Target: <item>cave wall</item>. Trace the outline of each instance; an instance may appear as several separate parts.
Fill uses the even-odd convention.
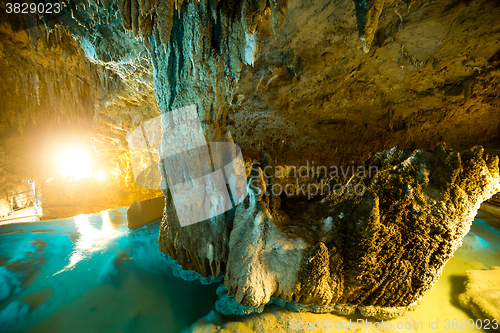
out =
[[[134,182],[126,140],[126,133],[134,126],[159,114],[153,91],[151,75],[147,68],[141,71],[136,65],[136,76],[142,78],[143,85],[133,80],[127,81],[109,67],[91,61],[79,42],[62,26],[47,27],[41,20],[34,16],[21,20],[19,16],[8,16],[2,11],[0,30],[0,72],[4,78],[0,83],[0,151],[2,157],[0,161],[0,193],[1,215],[7,215],[10,210],[8,199],[10,195],[24,190],[28,179],[32,179],[43,188],[44,219],[61,218],[127,205],[132,202],[161,195],[161,191],[140,189]],[[99,160],[106,161],[108,176],[104,191],[102,187],[77,186],[59,179],[57,150],[70,143],[93,147]],[[56,181],[47,183],[50,178]],[[147,60],[142,66],[147,67]]]
[[[492,2],[472,3],[452,1],[425,2],[421,1],[403,2],[388,1],[381,12],[376,35],[367,53],[359,39],[359,27],[356,23],[356,5],[350,1],[321,2],[291,1],[279,35],[273,35],[270,16],[263,16],[259,37],[259,55],[254,64],[245,65],[230,102],[227,127],[249,161],[260,160],[267,151],[276,165],[303,165],[308,161],[315,161],[317,165],[359,164],[368,153],[397,145],[412,149],[418,146],[431,151],[439,141],[449,141],[448,147],[460,151],[479,143],[492,150],[498,147],[499,106],[498,102],[497,21],[498,6]],[[203,274],[218,273],[226,261],[227,229],[219,229],[222,224],[204,222],[192,227],[179,228],[172,202],[167,200],[167,210],[160,235],[160,250],[176,258],[185,269],[193,269]],[[176,100],[175,89],[169,88],[173,80],[175,85],[186,84],[180,100],[199,87],[192,85],[189,65],[186,71],[171,72],[157,83],[157,94],[167,93],[158,97],[167,106]],[[174,36],[166,49],[168,53],[175,44],[181,56],[186,48]],[[201,120],[206,122],[206,114],[199,110]],[[174,20],[174,26],[183,26],[183,22]],[[174,69],[185,62],[173,62]],[[208,237],[212,232],[222,236]],[[213,249],[215,257],[209,255]]]
[[[269,29],[262,28],[259,56],[253,66],[245,65],[229,110],[228,125],[236,143],[242,147],[244,156],[254,160],[262,158],[264,152],[268,152],[281,164],[305,165],[306,160],[315,161],[317,165],[345,165],[353,160],[359,164],[368,152],[379,151],[395,145],[411,149],[422,148],[430,150],[440,141],[445,141],[454,150],[464,150],[481,143],[486,149],[498,149],[500,145],[499,62],[500,47],[498,43],[500,25],[497,18],[500,13],[499,3],[494,1],[386,1],[370,51],[366,55],[362,50],[356,23],[355,6],[353,1],[291,1],[279,36],[275,39]]]
[[[102,152],[124,162],[118,169],[127,169],[125,134],[145,120],[194,103],[207,141],[236,142],[249,163],[266,156],[262,164],[276,163],[299,165],[311,159],[317,164],[332,165],[361,160],[365,154],[396,146],[431,150],[437,142],[448,141],[448,149],[440,145],[432,154],[421,150],[409,151],[396,148],[379,155],[385,174],[370,193],[354,202],[327,198],[331,216],[318,217],[299,206],[289,208],[293,214],[317,217],[316,227],[344,217],[342,210],[350,209],[347,221],[336,221],[342,228],[340,244],[322,239],[331,231],[316,231],[318,237],[283,245],[309,235],[299,224],[293,238],[285,229],[293,227],[284,216],[281,197],[250,195],[247,203],[236,210],[181,229],[168,187],[163,189],[167,201],[159,237],[159,249],[187,269],[216,277],[225,272],[229,296],[244,305],[263,306],[273,296],[318,305],[366,301],[373,306],[406,307],[417,301],[439,276],[440,271],[470,226],[470,220],[481,201],[498,191],[498,161],[476,147],[462,155],[455,153],[480,143],[489,150],[499,149],[499,76],[499,4],[489,1],[330,1],[143,1],[66,2],[65,14],[53,21],[42,21],[46,29],[57,31],[62,25],[77,42],[75,47],[86,65],[89,86],[104,86],[110,76],[117,79],[107,90],[89,93],[94,143]],[[429,240],[439,239],[444,250],[437,254],[423,282],[413,275],[427,262],[415,259],[427,249],[400,242],[407,234],[403,215],[413,208],[411,219],[415,241],[426,245]],[[374,237],[388,238],[388,251],[404,250],[409,259],[402,263],[395,257],[377,272],[370,270],[368,263],[380,250]],[[35,78],[29,86],[30,100],[37,99]],[[442,226],[448,210],[456,210],[451,223]],[[289,257],[282,253],[298,244],[298,252]],[[421,173],[437,174],[430,184]],[[132,178],[128,171],[121,178],[126,185]],[[369,291],[359,283],[360,278],[370,282]],[[258,179],[265,192],[268,180]],[[379,193],[385,210],[379,213]],[[431,206],[432,216],[421,213]],[[366,316],[375,313],[370,309],[364,309]],[[407,275],[390,275],[393,270]],[[344,252],[343,242],[350,244]],[[357,204],[359,212],[351,211]]]

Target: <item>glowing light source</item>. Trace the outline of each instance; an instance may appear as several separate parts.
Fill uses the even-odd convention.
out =
[[[105,177],[105,173],[102,171],[98,171],[95,175],[96,178],[100,180],[103,180]]]
[[[67,150],[62,154],[60,159],[62,170],[60,173],[64,178],[69,177],[73,178],[76,180],[87,177],[91,176],[91,171],[90,156],[84,150],[77,148],[73,148]]]

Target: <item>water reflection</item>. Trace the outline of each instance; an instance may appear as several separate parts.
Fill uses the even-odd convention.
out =
[[[110,242],[128,231],[125,229],[119,229],[119,224],[118,224],[112,220],[109,214],[109,209],[100,213],[101,229],[94,227],[90,222],[88,217],[91,215],[79,215],[74,217],[76,230],[78,237],[70,257],[69,262],[63,269],[53,275],[70,270],[79,262],[91,256],[95,252],[105,249]]]

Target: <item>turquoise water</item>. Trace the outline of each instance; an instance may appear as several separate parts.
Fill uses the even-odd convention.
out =
[[[220,283],[202,284],[195,274],[183,271],[171,260],[162,255],[158,250],[158,239],[159,220],[136,231],[128,230],[126,223],[125,208],[88,215],[82,215],[68,219],[30,223],[20,223],[0,225],[0,332],[180,332],[211,311],[217,298],[216,289]],[[194,281],[182,280],[179,275]]]
[[[30,223],[0,224],[0,332],[182,332],[215,309],[217,298],[216,290],[220,282],[204,285],[195,272],[182,271],[176,263],[158,252],[158,242],[159,220],[134,232],[126,227],[125,208],[61,220]],[[473,315],[458,304],[457,296],[465,290],[466,271],[470,269],[485,269],[498,264],[500,256],[499,219],[480,211],[473,224],[470,233],[465,237],[464,244],[447,264],[440,279],[426,295],[417,310],[400,319],[422,322],[450,319],[474,319]],[[216,332],[220,321],[244,321],[252,317],[222,318],[216,316],[211,324]],[[282,319],[299,318],[300,314],[282,310]],[[474,329],[467,332],[480,332],[484,330]],[[284,327],[289,327],[288,322],[283,322]]]

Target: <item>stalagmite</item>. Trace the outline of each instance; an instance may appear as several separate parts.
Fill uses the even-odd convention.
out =
[[[483,148],[478,146],[462,153],[451,152],[443,145],[438,145],[432,154],[421,150],[409,151],[396,148],[371,155],[364,166],[376,166],[379,174],[371,179],[360,179],[356,185],[367,186],[363,196],[332,192],[321,202],[310,203],[303,216],[289,215],[279,198],[271,194],[272,177],[266,185],[256,185],[261,196],[249,195],[245,204],[238,206],[229,243],[229,255],[224,284],[236,302],[262,310],[258,307],[273,301],[272,296],[289,301],[293,298],[304,311],[343,313],[347,305],[351,306],[350,314],[357,308],[365,315],[385,320],[402,315],[409,309],[413,309],[441,275],[442,270],[469,230],[480,204],[500,190],[500,179],[497,156],[484,154]],[[325,234],[321,225],[330,219],[331,228]],[[252,182],[263,184],[263,179],[251,175]],[[219,304],[219,309],[236,309],[232,306]],[[300,235],[291,230],[301,230]]]

